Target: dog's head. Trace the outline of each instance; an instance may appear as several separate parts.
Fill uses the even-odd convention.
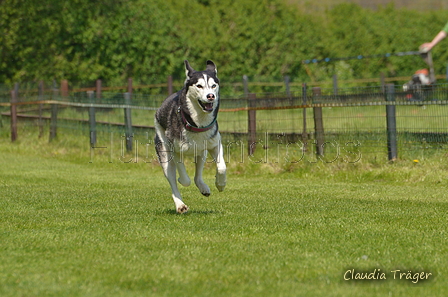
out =
[[[423,86],[427,86],[431,85],[431,81],[429,77],[429,73],[427,69],[422,69],[417,71],[416,71],[411,80],[403,85],[403,90],[405,91],[409,91],[417,87]]]
[[[197,71],[192,68],[187,60],[185,60],[186,77],[185,86],[187,90],[187,99],[190,100],[195,109],[199,109],[207,113],[214,111],[218,107],[219,99],[219,81],[215,64],[209,60],[207,62],[206,70],[202,71]]]

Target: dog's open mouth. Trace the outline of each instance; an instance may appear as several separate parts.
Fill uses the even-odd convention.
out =
[[[213,103],[205,103],[199,100],[199,103],[205,112],[212,112],[213,110]]]

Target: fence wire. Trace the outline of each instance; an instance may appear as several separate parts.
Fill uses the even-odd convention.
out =
[[[420,89],[412,92],[403,92],[401,86],[396,86],[388,92],[382,87],[374,87],[343,89],[304,89],[300,92],[284,93],[255,94],[251,102],[245,96],[221,99],[218,123],[225,142],[248,141],[249,121],[255,121],[256,131],[256,143],[265,149],[283,144],[296,144],[306,150],[315,145],[316,135],[315,108],[322,108],[324,144],[330,148],[355,147],[364,154],[387,153],[386,105],[396,105],[396,134],[399,153],[412,155],[426,150],[446,150],[448,146],[448,85],[442,84],[424,90]],[[11,104],[11,97],[2,96],[0,104],[2,137],[6,136],[10,128],[11,105],[16,105],[18,110],[18,126],[30,129],[37,128],[42,132],[43,127],[49,127],[55,115],[53,106],[58,106],[56,129],[75,130],[88,135],[91,130],[91,109],[95,111],[95,130],[99,133],[125,133],[124,109],[131,109],[133,133],[140,134],[146,139],[150,139],[154,133],[153,122],[155,112],[166,96],[158,95],[132,94],[131,101],[126,103],[124,93],[102,92],[100,97],[96,93],[82,92],[70,93],[63,96],[56,90],[42,94],[30,94],[26,96],[20,96]],[[249,117],[249,110],[256,111],[255,120]]]

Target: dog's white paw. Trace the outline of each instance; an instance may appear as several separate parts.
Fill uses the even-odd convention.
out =
[[[215,183],[216,187],[220,192],[224,191],[224,189],[226,185],[226,174],[225,172],[221,172],[221,174],[218,170],[216,177]]]
[[[187,205],[183,204],[178,207],[177,208],[177,213],[182,214],[188,212],[189,209]]]
[[[217,190],[218,188],[219,193],[220,192],[224,191],[226,184],[224,183],[225,184],[220,184],[217,182],[215,183]]]

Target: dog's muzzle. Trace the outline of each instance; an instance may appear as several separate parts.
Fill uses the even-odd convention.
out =
[[[215,98],[215,95],[211,93],[206,96],[208,102],[203,102],[200,100],[199,99],[199,103],[205,112],[211,112],[213,111],[213,107]]]

